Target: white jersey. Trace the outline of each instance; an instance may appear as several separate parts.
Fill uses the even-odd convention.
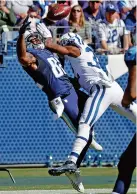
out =
[[[120,42],[120,36],[124,36],[122,35],[127,34],[127,31],[125,31],[125,25],[123,21],[118,19],[115,19],[113,23],[112,24],[105,22],[101,23],[99,26],[99,37],[100,41],[106,41],[108,46],[108,48],[114,48],[121,47]]]
[[[101,69],[98,58],[97,58],[92,49],[92,48],[83,42],[81,48],[80,47],[81,54],[80,56],[76,58],[68,56],[67,57],[69,60],[74,71],[74,73],[75,77],[79,78],[79,83],[83,89],[84,88],[88,93],[90,93],[91,87],[97,84],[100,85],[104,85],[107,87],[111,87],[112,81],[106,73]]]

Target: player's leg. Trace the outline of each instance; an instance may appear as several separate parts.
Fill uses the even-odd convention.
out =
[[[55,176],[62,174],[64,172],[69,179],[74,189],[75,189],[80,192],[84,192],[84,187],[82,183],[79,170],[78,171],[77,167],[79,168],[80,165],[84,157],[89,146],[90,145],[92,140],[92,135],[91,138],[89,140],[87,145],[86,145],[78,159],[78,163],[76,164],[72,163],[68,163],[61,167],[57,168],[53,168],[49,170],[49,174],[53,175],[57,175]],[[72,130],[73,127],[73,129],[75,128],[73,124],[74,122],[76,125],[77,119],[77,113],[79,113],[75,110],[77,110],[77,99],[74,92],[74,96],[72,91],[72,95],[70,95],[63,99],[64,102],[65,112],[63,115],[65,117],[63,118],[68,125]],[[73,123],[70,121],[73,120]],[[70,173],[69,171],[68,169],[70,169]],[[83,104],[85,103],[83,102],[82,102]],[[74,119],[69,119],[72,118]],[[77,125],[78,127],[78,122]],[[68,116],[69,114],[69,118]]]
[[[84,105],[88,97],[84,92],[80,91],[77,92],[78,97],[77,98],[76,94],[74,90],[72,90],[71,94],[67,96],[67,97],[62,100],[65,108],[64,107],[64,112],[62,116],[63,120],[64,120],[71,130],[77,134],[78,130],[78,124],[80,117],[82,110],[83,112]],[[92,141],[90,147],[99,151],[101,151],[103,150],[102,146],[95,141],[94,136],[93,136]],[[91,128],[90,132],[93,134],[93,128]]]
[[[82,161],[92,141],[92,135],[87,144],[80,155],[78,159],[78,161],[76,165],[75,164],[70,162],[65,164],[60,170],[58,167],[57,171],[55,170],[54,172],[57,176],[59,171],[59,173],[67,170],[67,172],[65,172],[65,174],[69,179],[74,189],[78,191],[79,192],[84,193],[84,186],[83,186],[80,174],[80,170],[78,169],[76,169],[75,171],[75,165],[78,168],[79,168]],[[78,127],[78,121],[80,117],[80,113],[83,109],[84,104],[87,98],[83,93],[79,92],[78,95],[78,99],[79,115],[77,117],[71,114],[75,111],[72,111],[76,105],[76,103],[74,99],[74,95],[72,98],[70,96],[66,97],[64,103],[65,109],[65,113],[63,115],[63,119],[67,121],[66,122],[67,124],[72,126],[72,124],[73,122],[77,129]],[[70,167],[70,173],[68,170]],[[68,103],[66,103],[66,98],[67,100]],[[73,121],[71,124],[71,120]],[[96,144],[98,145],[97,142]],[[74,172],[73,170],[74,168]],[[70,119],[71,118],[73,119]]]
[[[85,104],[89,96],[82,91],[78,90],[79,91],[76,91],[78,96],[78,100],[79,114],[79,119],[78,119],[79,121],[82,112],[83,112]],[[94,129],[95,128],[91,127],[90,132],[92,135],[92,140],[90,146],[90,148],[92,148],[96,150],[101,151],[103,150],[102,146],[97,142],[96,143]]]
[[[106,110],[110,104],[114,106],[115,110],[128,118],[134,122],[136,122],[136,116],[135,112],[137,111],[137,106],[134,102],[132,105],[134,109],[134,111],[132,111],[123,107],[122,107],[121,103],[123,96],[123,91],[121,87],[115,82],[114,81],[111,88],[106,88],[103,86],[102,88],[98,86],[97,88],[88,99],[85,105],[85,107],[80,120],[79,128],[76,140],[75,140],[73,148],[70,156],[70,160],[76,163],[79,156],[79,155],[85,146],[88,140],[89,136],[90,126],[94,126],[93,125],[101,116]]]
[[[76,164],[79,169],[80,165],[86,154],[86,153],[90,146],[92,141],[92,133],[89,137],[89,139],[86,145],[83,149],[81,153],[80,152],[80,156],[79,156]]]
[[[64,173],[64,171],[67,171],[67,167],[68,165],[68,171],[71,171],[71,168],[74,173],[75,169],[73,168],[74,164],[76,164],[79,157],[82,151],[85,147],[89,139],[90,131],[91,126],[97,121],[106,110],[113,101],[113,99],[115,96],[115,84],[113,84],[111,88],[107,88],[104,86],[97,86],[92,90],[92,94],[91,95],[87,100],[85,104],[84,110],[80,120],[79,128],[77,137],[74,143],[72,151],[69,158],[69,164],[68,162],[57,172],[60,174]],[[70,167],[69,165],[70,163]]]
[[[123,107],[121,103],[123,98],[124,93],[122,89],[119,84],[115,82],[114,85],[115,83],[115,95],[112,102],[110,106],[111,106],[111,108],[121,115],[126,117],[132,121],[132,122],[136,123],[137,111],[137,105],[134,101],[128,108]]]
[[[62,101],[64,105],[64,111],[62,117],[62,118],[66,123],[71,130],[76,134],[77,133],[78,125],[79,114],[78,101],[78,97],[74,89],[72,88],[69,95],[65,97]],[[63,168],[65,174],[69,179],[73,188],[79,192],[84,192],[84,187],[80,176],[80,172],[79,169],[76,168],[80,166],[78,166],[74,164],[68,164],[67,167],[68,169],[69,167],[74,169],[74,172],[69,172],[65,173],[65,171]],[[61,175],[57,172],[60,171],[60,167],[62,171],[62,169],[60,166],[58,170],[55,169],[57,168],[53,168],[49,170],[49,174],[54,175]],[[79,160],[82,161],[85,154],[86,154],[86,150],[85,152],[82,156],[80,156]]]
[[[88,98],[85,104],[84,110],[80,119],[80,121],[78,133],[77,137],[74,143],[72,151],[69,159],[75,163],[77,163],[77,160],[80,154],[86,145],[88,141],[90,133],[90,129],[94,124],[101,116],[104,113],[111,103],[112,98],[113,94],[111,94],[111,89],[104,86],[96,86],[92,92],[91,96]]]
[[[76,134],[78,130],[78,126],[79,114],[78,99],[78,97],[74,89],[72,88],[69,95],[67,96],[63,99],[62,100],[62,101],[64,105],[64,111],[62,117],[62,118],[73,132]]]
[[[126,194],[130,186],[133,172],[136,166],[136,134],[135,134],[132,140],[129,145],[125,151],[122,155],[119,162],[118,166],[118,170],[119,172],[118,177],[115,184],[112,194]]]
[[[78,123],[80,116],[81,113],[80,112],[78,106],[79,105],[81,111],[83,110],[84,104],[87,98],[87,96],[82,93],[84,92],[79,92],[78,95],[80,96],[77,96],[75,91],[76,90],[72,89],[71,94],[66,97],[62,100],[64,105],[64,112],[62,116],[63,119],[72,131],[76,133],[75,134],[77,133]],[[92,141],[92,134],[93,126],[92,129],[90,132],[91,134],[89,139],[83,150],[81,155],[79,156],[78,163],[77,167],[79,168],[80,164],[82,161],[85,155],[88,148]],[[99,144],[98,147],[100,146],[101,147]]]
[[[73,173],[69,172],[66,172],[65,174],[69,179],[74,189],[82,193],[84,193],[84,186],[83,186],[80,174],[80,172],[79,168],[82,161],[85,156],[88,149],[91,144],[92,140],[92,135],[91,135],[88,141],[88,142],[83,150],[80,155],[78,159],[76,164],[78,169],[74,172]]]

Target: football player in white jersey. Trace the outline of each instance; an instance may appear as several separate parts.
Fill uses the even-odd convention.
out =
[[[116,6],[112,4],[108,4],[106,8],[106,19],[99,24],[99,37],[101,44],[101,46],[103,49],[111,51],[112,53],[117,52],[119,52],[119,49],[122,48],[121,43],[121,37],[125,38],[124,39],[124,46],[127,45],[128,39],[127,31],[125,29],[125,25],[123,21],[123,20],[116,18],[117,10]]]
[[[67,33],[61,37],[60,41],[60,45],[50,42],[45,43],[46,47],[52,51],[65,56],[69,59],[72,67],[74,71],[75,77],[77,77],[80,85],[88,92],[90,96],[87,100],[85,104],[84,110],[81,116],[79,123],[79,127],[77,136],[71,153],[68,161],[62,166],[58,168],[54,168],[49,170],[50,175],[59,175],[66,172],[70,171],[75,172],[76,168],[76,163],[80,154],[84,148],[87,143],[89,136],[90,129],[102,115],[106,111],[109,106],[120,114],[126,117],[135,123],[136,121],[135,111],[137,110],[137,103],[132,103],[133,112],[128,108],[124,108],[121,103],[124,93],[122,89],[116,81],[114,81],[111,75],[107,75],[101,68],[98,59],[93,51],[91,47],[84,43],[82,39],[79,35],[72,33]]]

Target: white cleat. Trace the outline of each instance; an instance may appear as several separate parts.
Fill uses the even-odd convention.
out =
[[[90,145],[90,148],[93,148],[98,151],[102,151],[103,149],[104,148],[93,139],[92,140],[92,141]]]
[[[92,148],[98,151],[102,151],[103,149],[103,147],[95,141],[95,134],[93,129],[92,134],[92,141],[90,145],[90,148]]]
[[[81,193],[84,193],[84,188],[83,184],[81,180],[80,173],[79,169],[77,169],[74,173],[66,172],[65,173],[65,174],[69,179],[71,183],[71,184],[75,190],[76,190]]]

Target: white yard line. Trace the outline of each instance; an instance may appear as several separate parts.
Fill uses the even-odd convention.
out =
[[[78,192],[74,190],[24,190],[20,191],[0,191],[0,194],[78,194]],[[85,194],[107,194],[107,193],[111,194],[112,190],[113,189],[86,189],[85,192]],[[137,191],[137,189],[133,188],[132,188],[128,190],[130,191],[128,192],[136,193]]]

